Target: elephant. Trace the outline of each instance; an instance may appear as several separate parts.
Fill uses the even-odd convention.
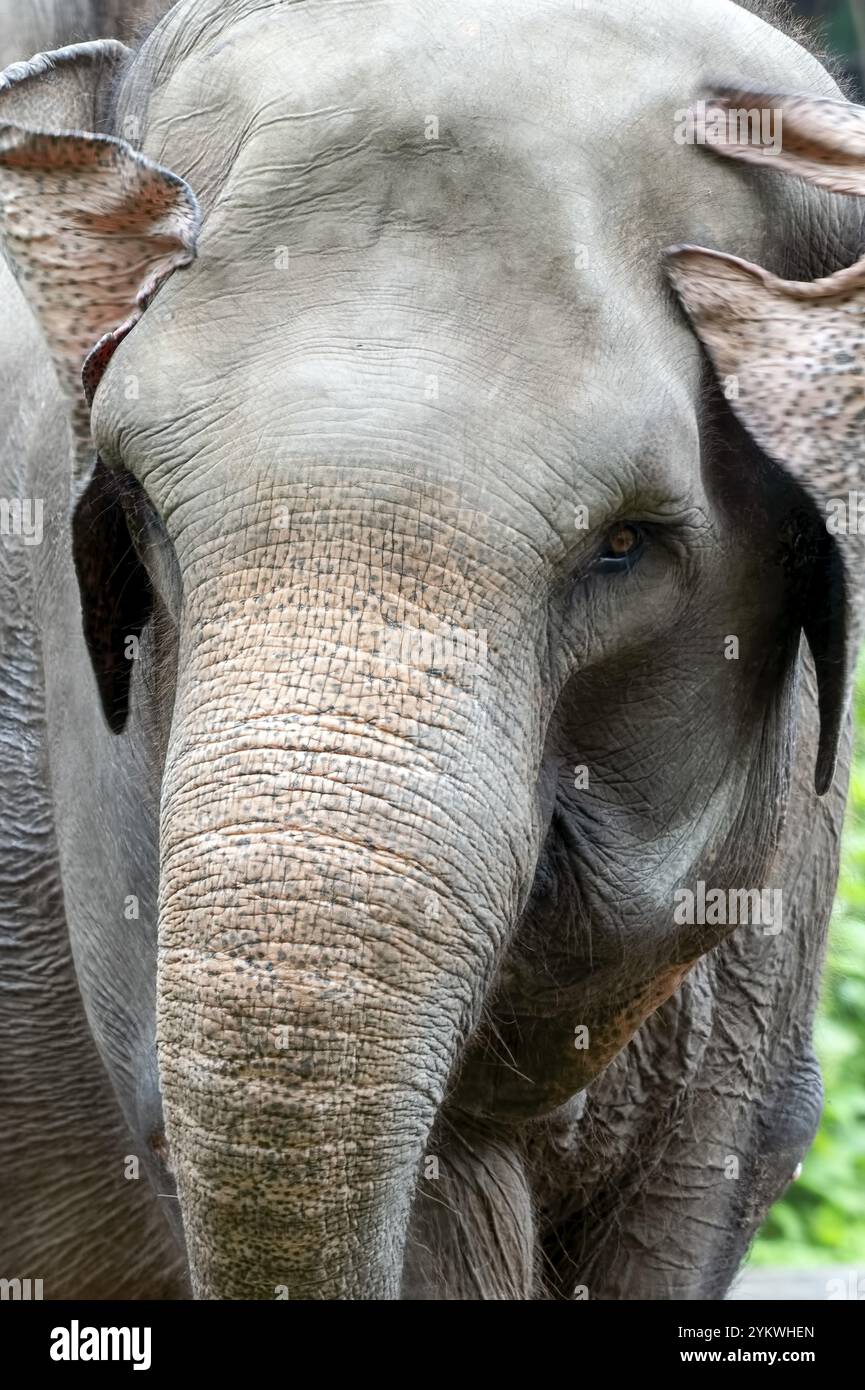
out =
[[[14,1106],[27,1120],[7,1169],[14,1207],[47,1208],[35,1234],[14,1221],[2,1258],[68,1296],[64,1249],[112,1231],[77,1294],[95,1297],[137,1256],[133,1296],[230,1300],[698,1300],[724,1297],[767,1210],[793,1176],[819,1120],[822,1084],[810,1040],[847,791],[851,677],[862,633],[861,540],[826,516],[862,478],[861,211],[865,117],[769,6],[723,0],[443,1],[434,8],[262,0],[179,0],[138,46],[87,41],[16,66],[0,88],[0,232],[17,284],[4,282],[4,489],[10,498],[46,499],[43,537],[8,536],[3,554],[4,918],[12,964],[3,986],[55,1047],[6,1031]],[[62,958],[66,993],[79,989],[84,1013],[67,1047],[41,961]],[[100,1220],[74,1200],[78,1152],[101,1162]],[[742,134],[741,111],[784,124],[776,143]],[[35,1204],[32,1175],[44,1148],[57,1156]]]
[[[129,1127],[119,1106],[84,1011],[67,932],[48,775],[48,750],[36,596],[27,555],[3,524],[0,551],[3,603],[0,619],[0,729],[2,733],[2,807],[0,813],[0,935],[3,960],[0,999],[0,1049],[4,1065],[0,1117],[4,1137],[0,1157],[0,1276],[14,1281],[47,1279],[50,1298],[186,1298],[188,1283],[182,1249],[155,1206],[149,1184],[117,1180],[137,1167]],[[4,503],[30,497],[29,482],[41,469],[51,508],[48,524],[66,541],[63,508],[68,489],[64,464],[53,479],[37,459],[69,460],[68,415],[43,338],[0,255],[0,462]],[[0,0],[0,68],[74,40],[111,36],[129,38],[156,14],[150,0]],[[76,585],[73,567],[57,552],[55,582]],[[71,611],[68,619],[77,629],[81,619]]]

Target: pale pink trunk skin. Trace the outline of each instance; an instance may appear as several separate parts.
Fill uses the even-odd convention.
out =
[[[427,1138],[462,1043],[475,1022],[504,936],[529,873],[537,834],[526,766],[537,732],[518,718],[517,691],[510,690],[508,722],[499,728],[487,716],[489,670],[458,652],[441,675],[395,659],[394,628],[383,625],[381,597],[329,577],[276,591],[262,577],[259,593],[223,602],[204,584],[188,598],[176,708],[163,797],[158,1039],[168,1136],[177,1177],[195,1294],[200,1298],[398,1298],[409,1209]],[[405,604],[401,616],[417,630],[431,621]]]

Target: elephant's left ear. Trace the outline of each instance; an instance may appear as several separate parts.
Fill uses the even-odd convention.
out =
[[[11,67],[0,78],[0,236],[5,254],[43,330],[62,385],[73,403],[75,433],[84,451],[88,438],[88,413],[81,381],[90,399],[115,347],[137,322],[156,290],[174,270],[187,265],[194,259],[200,218],[195,198],[185,181],[136,151],[124,140],[92,132],[83,122],[94,121],[105,91],[127,57],[122,45],[106,42],[73,46]]]
[[[111,87],[129,56],[120,44],[105,41],[72,46],[13,66],[0,76],[0,243],[45,336],[62,387],[69,398],[76,449],[76,491],[80,494],[73,521],[73,549],[81,595],[84,631],[103,708],[111,729],[122,730],[129,706],[131,664],[127,639],[140,633],[152,608],[152,596],[147,575],[132,545],[116,482],[94,454],[90,433],[90,402],[112,353],[139,320],[156,291],[175,270],[189,265],[195,256],[200,217],[195,197],[183,179],[137,152],[124,140],[94,132]]]
[[[712,359],[730,405],[762,450],[788,473],[812,503],[818,524],[826,527],[826,545],[818,547],[803,600],[802,625],[813,654],[818,681],[821,730],[815,784],[822,795],[831,784],[865,621],[865,538],[859,529],[851,495],[865,488],[865,260],[814,283],[785,281],[755,265],[720,252],[681,245],[668,251],[668,272],[695,330]],[[842,103],[805,98],[756,97],[748,93],[750,107],[764,103],[784,112],[784,159],[773,166],[827,187],[865,193],[865,110]],[[768,153],[735,142],[715,147],[723,154],[768,164]]]

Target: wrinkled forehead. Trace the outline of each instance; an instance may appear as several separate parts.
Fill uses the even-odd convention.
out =
[[[515,6],[516,14],[482,6],[465,14],[447,0],[421,21],[417,6],[328,6],[304,4],[254,10],[229,25],[214,22],[192,36],[186,29],[208,7],[180,7],[189,18],[162,26],[141,53],[120,97],[119,123],[140,110],[144,151],[188,179],[205,211],[200,257],[213,276],[247,274],[266,291],[269,272],[281,259],[291,266],[283,287],[295,315],[313,305],[324,323],[327,287],[348,274],[359,293],[353,306],[335,289],[340,314],[356,315],[350,331],[369,336],[383,299],[427,320],[415,326],[428,335],[457,307],[466,331],[519,346],[520,359],[557,373],[562,365],[628,337],[638,354],[669,316],[660,258],[667,233],[640,211],[646,191],[640,178],[622,195],[632,120],[618,110],[616,131],[598,90],[606,80],[603,63],[589,63],[576,35],[572,6]],[[673,157],[668,101],[658,116],[658,139]]]
[[[418,429],[428,430],[439,399],[470,425],[487,455],[519,445],[569,479],[588,448],[590,474],[605,457],[630,458],[662,488],[671,468],[693,476],[697,349],[677,318],[663,281],[659,252],[674,237],[639,215],[642,180],[623,199],[620,181],[632,120],[614,132],[600,89],[613,78],[576,43],[573,6],[458,7],[446,0],[419,19],[418,6],[299,5],[251,10],[230,25],[216,19],[193,35],[170,21],[146,45],[120,96],[120,118],[137,108],[146,84],[142,134],[145,151],[188,179],[203,205],[204,221],[199,263],[169,285],[164,299],[207,300],[208,332],[196,337],[195,357],[252,408],[264,389],[275,399],[357,407],[373,392],[396,410],[418,409]],[[658,144],[674,158],[668,99],[659,104]],[[212,7],[187,8],[189,20]]]
[[[530,278],[545,255],[572,261],[595,239],[603,189],[625,156],[628,110],[616,111],[616,130],[599,99],[604,83],[603,63],[587,62],[585,29],[577,32],[573,5],[459,7],[447,0],[427,14],[414,5],[350,5],[226,6],[237,17],[229,24],[210,5],[182,10],[145,44],[119,98],[119,124],[143,115],[145,151],[189,178],[207,213],[232,190],[251,209],[266,199],[293,214],[296,225],[313,221],[318,239],[328,211],[359,226],[373,218],[457,237],[468,255],[476,243],[514,258],[513,271]],[[195,156],[190,159],[190,135],[195,128]]]

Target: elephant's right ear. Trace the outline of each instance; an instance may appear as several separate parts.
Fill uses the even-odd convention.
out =
[[[84,453],[89,436],[89,418],[82,388],[82,371],[87,395],[91,398],[114,348],[131,329],[168,275],[194,260],[200,217],[195,197],[184,180],[138,153],[124,140],[91,132],[85,122],[94,124],[106,91],[127,56],[121,44],[103,42],[73,46],[11,67],[0,78],[0,237],[6,257],[43,331],[62,385],[73,403],[76,437]]]
[[[816,664],[821,729],[815,784],[821,795],[830,787],[862,636],[865,601],[865,539],[858,525],[858,505],[851,507],[852,496],[865,487],[865,260],[813,283],[785,281],[752,264],[712,250],[683,245],[668,252],[670,277],[723,382],[732,408],[766,454],[787,471],[811,503],[818,525],[825,526],[825,541],[814,548],[807,580],[800,593],[800,618]],[[821,98],[726,90],[702,104],[698,124],[709,107],[722,113],[727,138],[711,142],[717,153],[794,175],[838,192],[865,194],[865,108]],[[771,114],[779,144],[750,143],[749,123],[725,118],[740,112]]]
[[[11,67],[0,78],[0,237],[5,255],[42,329],[62,387],[70,400],[76,448],[76,486],[86,483],[94,462],[89,421],[89,404],[115,348],[133,328],[166,278],[194,260],[201,214],[193,194],[183,179],[137,152],[124,140],[93,132],[108,89],[128,56],[120,44],[102,42],[73,46]],[[139,631],[149,609],[149,584],[134,552],[116,491],[107,486],[106,470],[99,464],[81,496],[73,522],[75,556],[81,591],[85,633],[104,709],[113,730],[124,727],[128,702],[130,664],[124,652],[128,636]]]

